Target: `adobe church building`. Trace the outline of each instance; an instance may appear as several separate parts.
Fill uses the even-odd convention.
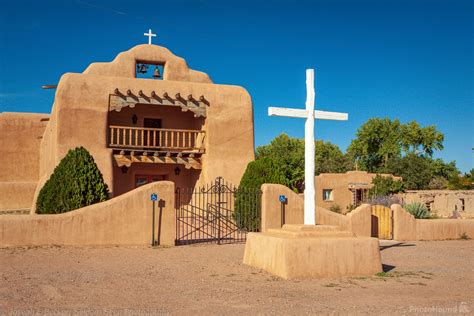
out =
[[[219,176],[232,183],[238,185],[248,163],[254,159],[253,109],[250,96],[243,87],[214,84],[207,74],[190,69],[184,59],[176,56],[167,49],[156,45],[145,44],[136,46],[129,50],[118,54],[112,62],[93,63],[82,73],[67,73],[62,76],[57,86],[51,114],[0,113],[0,145],[3,151],[0,172],[0,210],[34,209],[35,197],[54,169],[69,150],[79,146],[85,147],[92,155],[104,177],[113,198],[149,182],[164,180],[173,181],[176,187],[190,188],[211,182]]]

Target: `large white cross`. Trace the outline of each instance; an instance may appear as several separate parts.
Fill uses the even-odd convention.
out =
[[[152,37],[156,37],[156,34],[153,34],[151,29],[150,28],[148,33],[143,33],[145,34],[143,35],[148,37],[148,44],[151,45],[152,43]]]
[[[346,113],[330,112],[314,110],[315,97],[314,84],[314,69],[306,69],[306,86],[307,90],[306,109],[283,108],[273,107],[268,107],[268,112],[269,116],[278,116],[300,118],[306,118],[305,129],[305,179],[304,202],[304,224],[309,225],[316,225],[315,209],[316,205],[315,200],[315,150],[314,127],[314,119],[335,120],[348,120],[348,114]]]

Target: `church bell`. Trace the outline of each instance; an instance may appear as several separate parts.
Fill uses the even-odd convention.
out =
[[[158,67],[156,67],[154,71],[152,76],[156,79],[160,77],[161,75]]]
[[[147,66],[144,64],[142,64],[138,66],[139,70],[139,73],[143,74],[147,73]]]

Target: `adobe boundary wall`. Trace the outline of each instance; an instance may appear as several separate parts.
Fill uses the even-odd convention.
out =
[[[0,215],[0,246],[4,247],[17,246],[66,245],[80,246],[93,245],[151,245],[152,235],[152,203],[149,196],[153,193],[157,193],[159,200],[156,205],[155,222],[155,238],[162,246],[174,246],[176,233],[174,182],[163,181],[148,184],[107,201],[89,206],[62,214],[40,215]]]
[[[465,234],[470,238],[474,238],[474,220],[470,219],[415,219],[413,215],[404,210],[401,205],[395,204],[391,206],[393,213],[393,232],[395,240],[441,240],[460,239],[463,234]]]
[[[265,232],[269,229],[277,228],[281,228],[281,205],[279,201],[279,196],[284,194],[287,198],[287,203],[285,206],[285,224],[300,224],[304,223],[304,198],[287,187],[279,184],[264,184],[261,186],[262,194],[262,213],[261,232]],[[320,207],[316,207],[316,220],[317,224],[339,226],[346,230],[353,232],[357,236],[362,236],[371,237],[371,206],[367,204],[363,204],[348,214],[344,215],[336,213]]]
[[[474,220],[470,219],[416,219],[399,205],[395,204],[390,207],[393,212],[393,239],[401,241],[428,240],[441,240],[460,239],[463,234],[466,234],[468,238],[474,239]],[[262,192],[262,213],[261,232],[265,232],[269,229],[277,228],[281,228],[281,205],[279,201],[279,196],[284,194],[287,198],[287,203],[285,206],[285,224],[302,224],[304,221],[304,198],[285,186],[277,184],[263,184],[261,188]],[[344,230],[352,231],[356,236],[371,236],[371,205],[367,204],[363,204],[351,212],[345,215],[339,214],[320,207],[316,207],[316,218],[317,224],[339,226]]]

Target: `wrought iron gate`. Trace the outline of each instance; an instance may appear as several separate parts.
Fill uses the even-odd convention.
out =
[[[244,242],[246,239],[246,233],[253,231],[259,231],[260,227],[261,193],[260,189],[238,188],[224,181],[222,177],[218,177],[212,184],[194,188],[176,189],[176,245],[180,245],[207,242],[226,243]]]

